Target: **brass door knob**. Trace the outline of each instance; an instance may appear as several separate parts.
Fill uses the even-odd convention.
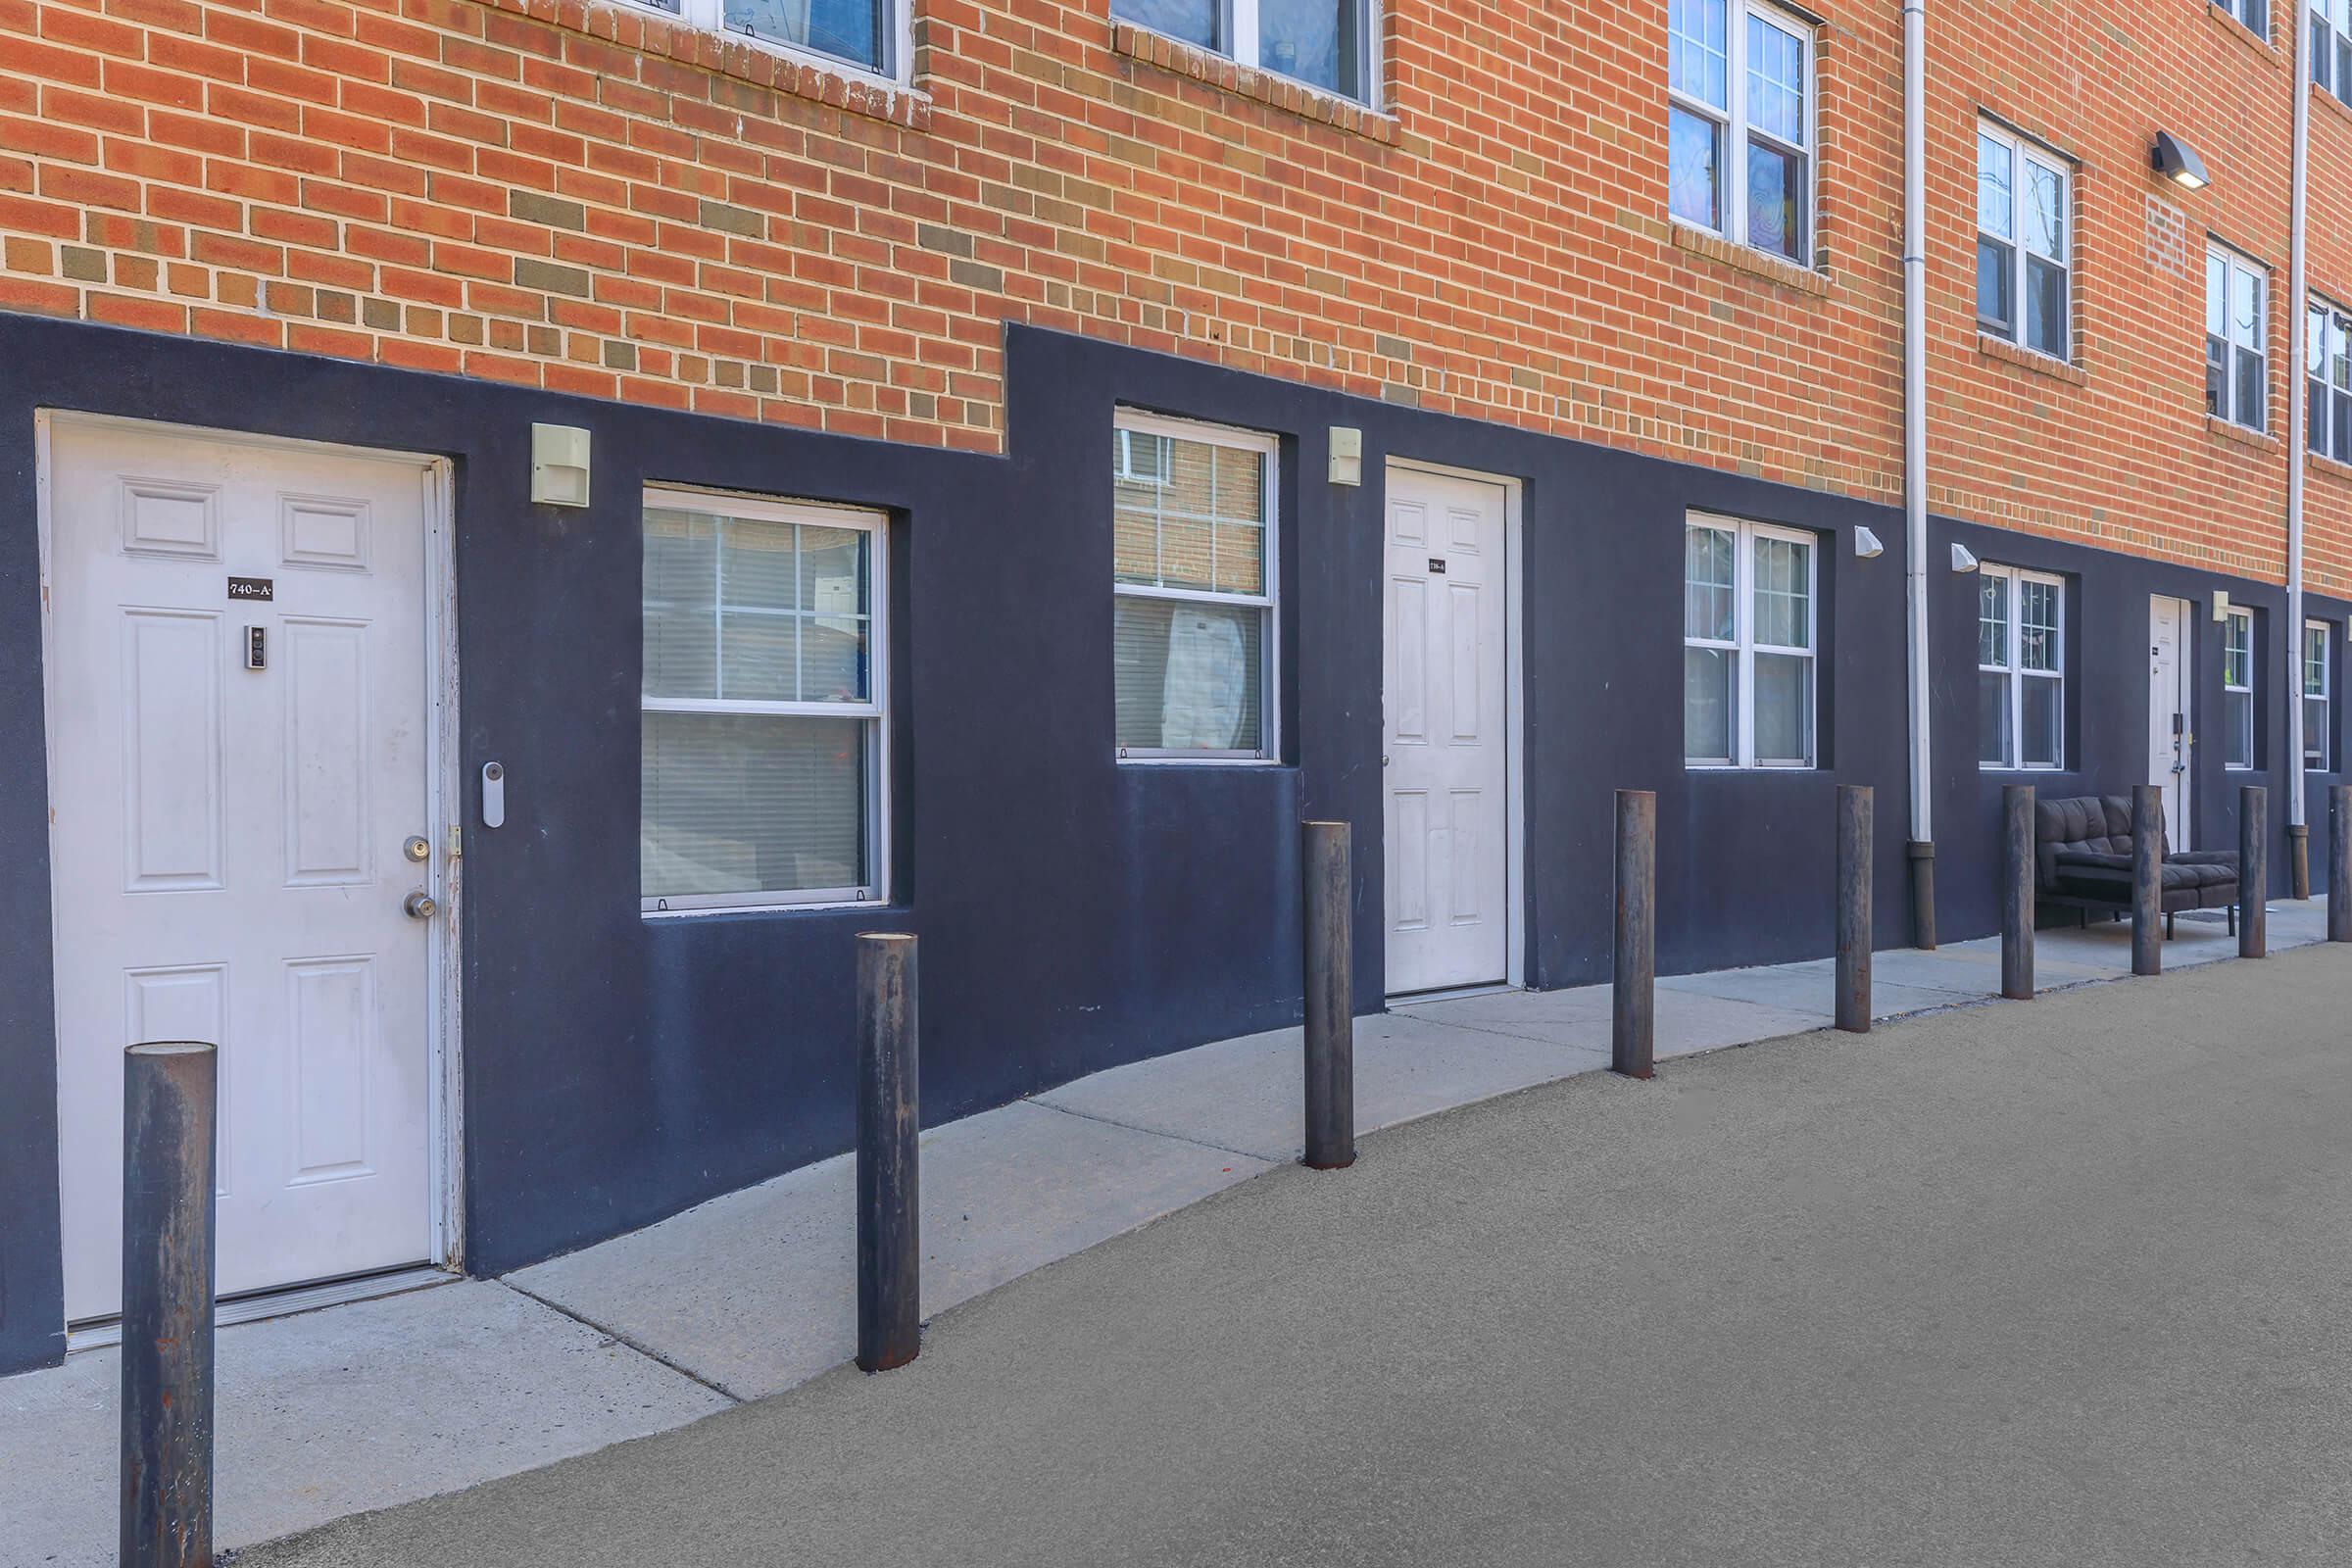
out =
[[[404,912],[414,919],[428,920],[438,911],[437,900],[419,889],[409,894],[403,903]]]

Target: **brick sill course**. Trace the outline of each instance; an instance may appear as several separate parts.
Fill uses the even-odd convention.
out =
[[[1387,145],[1396,145],[1401,133],[1398,119],[1346,98],[1272,72],[1243,66],[1229,57],[1119,20],[1112,26],[1112,53],[1207,83],[1225,91]]]
[[[2282,450],[2282,442],[2277,437],[2208,414],[2205,417],[2208,435],[2242,445],[2264,453],[2275,454]]]
[[[2343,479],[2352,479],[2352,465],[2316,452],[2307,452],[2306,457],[2307,466],[2314,471]]]
[[[620,0],[482,0],[489,7],[706,71],[757,87],[880,120],[919,132],[929,129],[933,107],[930,95],[912,87],[872,78],[846,65],[836,69],[744,37],[708,30]],[[741,111],[750,108],[739,95],[729,99],[714,92],[713,101]]]
[[[2082,368],[2032,349],[2025,348],[1980,330],[1978,337],[1978,347],[1981,355],[2080,387],[2087,384],[2087,373]]]
[[[1668,224],[1675,247],[1712,259],[1731,268],[1817,297],[1828,297],[1833,279],[1827,274],[1672,220]]]

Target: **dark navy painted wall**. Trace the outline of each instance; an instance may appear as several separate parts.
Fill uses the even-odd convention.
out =
[[[508,825],[481,831],[469,797],[462,904],[467,1266],[494,1273],[590,1242],[848,1147],[852,936],[881,926],[923,936],[925,1120],[941,1121],[1119,1062],[1296,1020],[1299,1009],[1296,856],[1301,814],[1355,823],[1358,1004],[1380,1004],[1382,466],[1395,456],[1516,477],[1523,481],[1528,979],[1543,987],[1607,977],[1612,791],[1659,792],[1659,964],[1670,972],[1822,955],[1831,947],[1833,786],[1843,779],[1878,787],[1878,941],[1907,941],[1902,540],[1899,514],[1845,500],[1029,329],[1008,334],[1008,456],[941,453],[63,322],[0,316],[0,738],[15,760],[0,799],[0,887],[22,911],[0,953],[0,1370],[61,1353],[32,411],[64,408],[444,455],[454,460],[464,776],[495,758],[509,768]],[[656,480],[887,508],[893,535],[893,883],[887,906],[642,919],[637,897],[640,487]],[[1281,433],[1284,758],[1268,768],[1121,767],[1112,759],[1107,436],[1119,403]],[[1821,531],[1823,768],[1806,774],[1686,773],[1680,756],[1682,517],[1690,507]],[[1946,933],[1990,930],[1991,902],[1969,882],[1998,787],[1974,774],[1973,580],[1936,572]],[[2086,777],[2137,754],[2146,581],[2223,583],[2001,535],[1981,554],[2082,572],[2089,632],[2136,596],[2141,620],[2115,666],[2076,664]],[[594,433],[594,506],[577,512],[527,503],[531,421],[582,424]],[[1325,482],[1331,425],[1362,429],[1364,486]],[[2089,693],[2112,679],[2132,713],[2091,713]],[[1852,556],[1851,530],[1867,523],[1886,542],[1877,561]]]

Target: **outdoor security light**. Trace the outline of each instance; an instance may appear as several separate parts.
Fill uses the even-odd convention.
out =
[[[2151,166],[2165,177],[2188,190],[2201,189],[2211,182],[2200,158],[2193,149],[2168,131],[2159,130],[2151,151]]]
[[[2230,595],[2225,591],[2217,590],[2213,593],[2212,617],[2215,623],[2224,623],[2228,620],[2230,609]]]
[[[1876,532],[1867,526],[1857,526],[1853,538],[1854,554],[1861,559],[1875,559],[1883,554],[1884,546]]]
[[[1950,546],[1952,568],[1954,572],[1964,574],[1973,573],[1979,570],[1980,564],[1979,559],[1963,546],[1955,542]]]

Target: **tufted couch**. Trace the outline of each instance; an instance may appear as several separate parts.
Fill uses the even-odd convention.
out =
[[[2123,796],[2092,796],[2035,803],[2036,901],[2083,909],[2085,922],[2091,909],[2128,914],[2132,907],[2133,841],[2131,799]],[[2227,908],[2234,931],[2238,885],[2238,855],[2233,852],[2174,852],[2168,844],[2163,849],[2159,902],[2171,936],[2173,916],[2182,909]]]

